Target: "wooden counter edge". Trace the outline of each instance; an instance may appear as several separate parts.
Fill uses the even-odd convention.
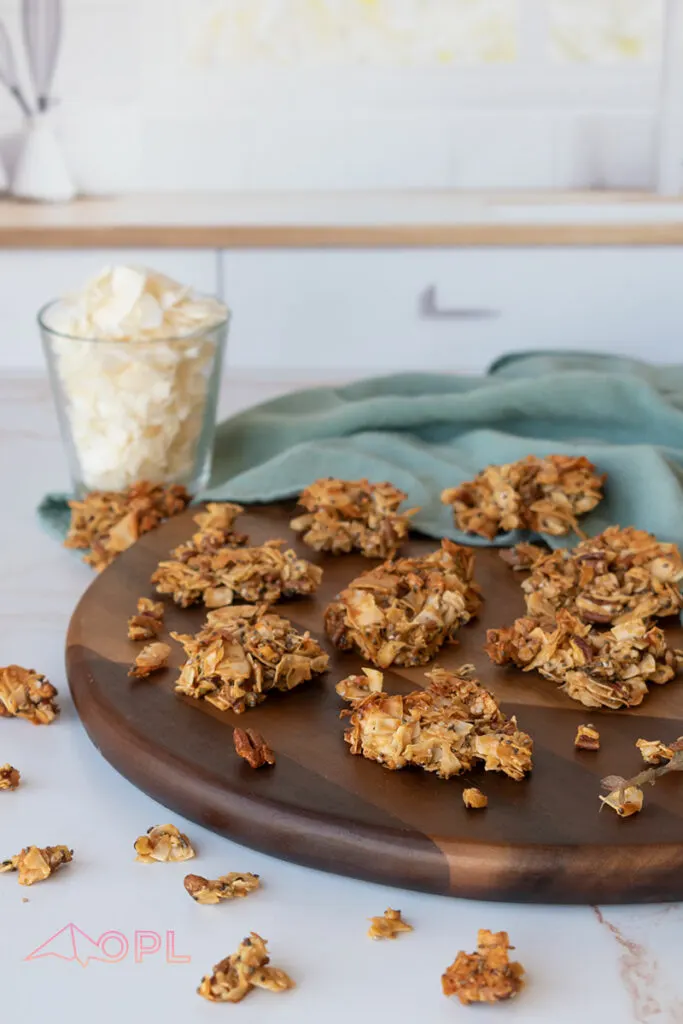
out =
[[[482,223],[366,226],[332,225],[140,225],[30,226],[0,227],[0,249],[47,249],[140,247],[199,248],[381,248],[572,246],[654,246],[683,245],[683,221],[659,223],[511,224],[486,224]]]

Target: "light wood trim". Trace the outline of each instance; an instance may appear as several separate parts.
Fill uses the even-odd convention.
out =
[[[484,224],[360,226],[224,225],[214,226],[186,225],[48,226],[0,227],[0,248],[10,249],[129,248],[157,247],[184,248],[333,248],[536,246],[663,246],[683,245],[683,222],[645,224]]]

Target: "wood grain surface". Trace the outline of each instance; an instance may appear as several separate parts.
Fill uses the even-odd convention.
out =
[[[126,638],[126,622],[140,596],[154,594],[149,578],[159,559],[192,533],[191,510],[144,537],[92,583],[73,614],[67,640],[67,672],[76,707],[90,737],[107,760],[136,785],[172,809],[221,834],[274,855],[338,873],[438,893],[495,900],[568,903],[648,902],[683,898],[683,778],[673,772],[646,790],[644,811],[626,820],[599,806],[600,778],[607,774],[634,775],[643,765],[634,741],[640,737],[669,741],[683,733],[683,680],[653,688],[639,709],[605,713],[582,708],[538,675],[492,666],[482,649],[487,628],[507,624],[524,611],[519,581],[492,549],[477,549],[476,574],[486,599],[479,620],[460,630],[458,646],[444,648],[436,662],[451,669],[473,661],[481,680],[534,739],[534,771],[524,782],[477,770],[447,782],[415,768],[393,772],[349,752],[338,715],[342,705],[333,684],[362,666],[359,657],[334,651],[322,630],[322,609],[349,580],[373,564],[359,556],[315,556],[288,529],[291,506],[255,507],[237,522],[257,542],[280,536],[324,568],[323,584],[316,598],[283,603],[276,608],[300,629],[309,629],[332,655],[328,674],[286,695],[278,694],[239,716],[173,693],[184,652],[174,642],[170,667],[142,682],[127,678],[127,669],[141,647]],[[260,730],[277,755],[276,767],[254,771],[233,752],[232,729],[235,724]],[[181,610],[168,602],[165,629],[192,633],[204,620],[203,608]],[[422,669],[390,669],[385,676],[386,690],[406,693],[425,682]],[[593,722],[601,732],[600,752],[575,751],[573,741],[578,723]],[[466,811],[461,798],[463,787],[478,784],[490,798],[486,811]],[[436,542],[417,538],[404,551],[412,555],[432,549]],[[683,647],[683,633],[678,625],[666,631],[672,644]]]

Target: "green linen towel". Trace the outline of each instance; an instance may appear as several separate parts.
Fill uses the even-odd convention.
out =
[[[470,479],[487,464],[512,462],[529,454],[578,454],[588,456],[608,478],[605,500],[581,522],[591,535],[612,524],[635,525],[683,546],[683,366],[657,367],[624,358],[577,352],[528,352],[504,356],[482,377],[411,373],[363,380],[343,387],[322,387],[288,394],[228,418],[217,430],[211,486],[201,497],[245,503],[270,501],[295,495],[320,476],[391,482],[408,492],[408,505],[421,507],[414,519],[415,528],[433,537],[446,536],[479,546],[490,543],[482,538],[466,536],[454,527],[450,509],[439,503],[441,490]],[[63,538],[69,521],[65,494],[46,497],[38,511],[45,528]],[[493,543],[499,545],[517,542],[522,533],[501,534]],[[547,539],[553,546],[574,544],[575,536]]]

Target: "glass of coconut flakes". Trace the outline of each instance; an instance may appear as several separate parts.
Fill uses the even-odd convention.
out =
[[[162,274],[141,267],[117,266],[104,269],[79,292],[47,304],[37,315],[75,492],[80,495],[91,490],[120,490],[139,480],[163,484],[182,484],[194,495],[207,484],[210,473],[222,360],[226,344],[229,315],[227,307],[217,299],[200,295]]]

